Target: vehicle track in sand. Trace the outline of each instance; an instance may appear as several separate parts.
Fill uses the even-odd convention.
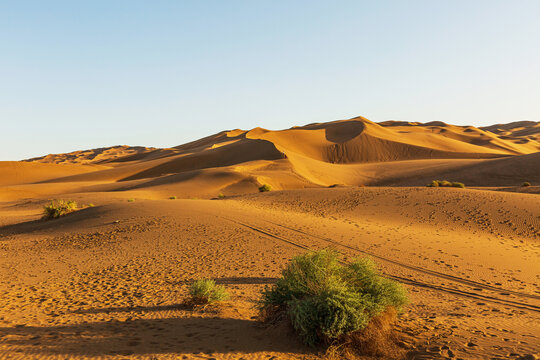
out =
[[[495,303],[523,310],[527,310],[540,313],[540,306],[523,301],[519,299],[524,297],[536,300],[540,300],[540,297],[533,294],[528,294],[487,285],[431,270],[418,267],[387,258],[341,243],[337,241],[316,235],[266,220],[261,220],[268,223],[293,232],[316,239],[325,243],[330,244],[370,256],[417,273],[454,282],[472,288],[480,288],[487,291],[506,294],[511,294],[517,297],[517,300],[504,299],[491,295],[481,294],[473,290],[457,289],[445,286],[420,281],[388,273],[383,271],[384,276],[409,285],[442,292],[458,296]],[[252,224],[246,223],[220,216],[222,218],[270,238],[284,242],[295,247],[310,251],[317,250],[312,247],[304,243],[299,242],[275,233]]]
[[[531,298],[531,299],[540,300],[540,295],[536,295],[497,287],[462,278],[432,270],[404,263],[375,254],[349,245],[343,244],[337,241],[331,239],[308,233],[304,231],[296,229],[266,220],[263,220],[272,224],[289,230],[295,232],[346,248],[372,257],[413,271],[417,271],[425,274],[441,278],[473,287],[491,291],[512,294],[517,296]]]

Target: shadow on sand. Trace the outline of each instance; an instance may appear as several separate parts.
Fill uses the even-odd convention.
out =
[[[82,208],[56,219],[42,219],[32,220],[14,224],[0,226],[0,237],[24,234],[46,232],[50,231],[52,229],[65,232],[72,231],[78,224],[91,218],[96,219],[106,211],[100,208],[102,207],[89,207],[85,208]]]
[[[248,353],[265,351],[278,352],[310,352],[293,337],[288,329],[264,327],[256,321],[230,318],[189,317],[189,318],[142,319],[126,321],[97,322],[63,326],[35,327],[29,326],[0,328],[0,334],[4,346],[23,353],[75,356],[135,355],[156,354],[198,354],[202,356],[214,354],[239,352]]]

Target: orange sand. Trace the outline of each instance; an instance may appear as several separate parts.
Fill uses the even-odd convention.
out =
[[[361,117],[349,120],[276,131],[261,129],[228,131],[170,149],[116,147],[48,156],[24,162],[0,162],[0,358],[24,359],[105,358],[177,359],[316,359],[321,354],[302,345],[287,326],[264,326],[257,322],[253,305],[263,287],[274,282],[289,258],[308,249],[333,247],[346,257],[371,256],[379,263],[384,274],[405,284],[414,302],[399,319],[398,334],[412,359],[452,358],[475,359],[509,358],[540,353],[540,196],[540,125],[530,121],[481,128],[397,122],[374,123]],[[190,279],[212,277],[229,289],[232,299],[219,307],[200,311],[181,307]],[[52,198],[72,199],[81,204],[95,204],[53,221],[40,220],[42,206]],[[469,188],[425,188],[425,184],[435,178],[464,182]],[[279,192],[258,193],[257,188],[266,182]],[[528,180],[534,185],[525,189],[519,185]],[[173,195],[183,199],[168,200]]]

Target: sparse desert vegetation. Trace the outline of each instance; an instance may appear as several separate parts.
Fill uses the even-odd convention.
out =
[[[465,188],[465,186],[463,183],[459,182],[452,182],[445,180],[433,180],[429,185],[428,183],[427,187],[448,187]]]
[[[226,300],[229,299],[229,295],[224,286],[222,285],[217,285],[214,280],[210,279],[200,279],[194,281],[189,288],[189,293],[190,297],[188,303],[196,305],[204,305]]]
[[[128,202],[133,202],[136,200],[133,198],[131,198],[126,201]]]
[[[178,198],[175,196],[170,196],[169,199],[171,200],[175,200]]]
[[[75,201],[67,200],[53,200],[48,204],[43,207],[43,219],[51,219],[58,218],[74,211],[77,209],[77,204]]]
[[[267,184],[264,184],[258,188],[259,192],[268,192],[272,190],[271,186]]]
[[[401,310],[409,302],[406,292],[400,284],[379,275],[373,262],[367,258],[357,259],[348,264],[343,264],[337,252],[330,250],[320,250],[295,257],[289,263],[275,285],[265,290],[259,303],[262,318],[267,321],[285,313],[297,333],[305,343],[311,346],[319,344],[329,344],[339,339],[343,340],[356,338],[355,333],[364,330],[373,319],[387,313],[384,317]]]
[[[532,185],[531,184],[530,182],[523,182],[522,186],[524,187],[528,187]]]

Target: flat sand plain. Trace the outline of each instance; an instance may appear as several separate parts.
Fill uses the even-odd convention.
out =
[[[86,208],[56,220],[40,221],[41,201],[4,203],[0,209],[3,226],[0,230],[0,356],[4,358],[49,358],[90,357],[264,359],[272,357],[291,359],[315,358],[317,353],[298,342],[287,327],[267,327],[257,322],[253,306],[262,288],[274,281],[289,258],[306,250],[330,247],[342,252],[346,258],[369,255],[378,262],[383,273],[405,283],[413,302],[400,317],[398,330],[405,346],[418,358],[505,358],[538,353],[540,341],[539,217],[540,199],[537,195],[464,189],[393,188],[345,187],[341,188],[293,190],[240,196],[216,200],[152,200],[138,199],[130,203],[121,197],[80,194],[70,196],[80,203],[95,203],[95,207]],[[232,299],[220,308],[196,311],[182,307],[190,280],[204,277],[214,278],[231,292]]]

